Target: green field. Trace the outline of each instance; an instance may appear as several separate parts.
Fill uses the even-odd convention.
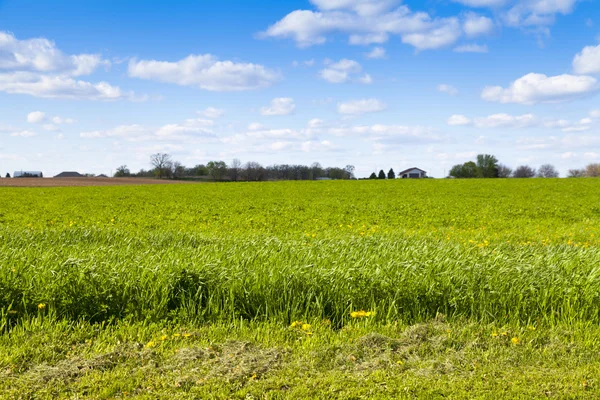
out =
[[[187,185],[65,188],[0,188],[0,392],[8,398],[370,398],[598,398],[600,390],[600,181],[593,179],[429,180],[234,183]]]

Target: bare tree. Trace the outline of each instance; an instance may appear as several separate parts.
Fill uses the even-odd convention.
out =
[[[568,177],[571,178],[577,178],[584,177],[585,175],[585,169],[570,169],[568,172]]]
[[[151,164],[154,168],[155,172],[158,176],[160,178],[169,174],[172,164],[171,155],[164,153],[157,153],[150,156]]]
[[[498,168],[498,177],[501,178],[509,178],[513,172],[512,169],[505,165],[501,164],[499,164],[497,168]]]
[[[540,167],[537,172],[537,176],[543,178],[555,178],[559,177],[559,173],[553,165],[549,164],[545,164],[541,166]]]
[[[586,166],[585,175],[587,177],[600,177],[600,163],[591,163],[593,164],[589,164]]]
[[[245,173],[247,181],[258,181],[263,179],[264,175],[264,169],[261,164],[257,163],[259,162],[254,162],[250,161],[245,164]]]
[[[230,167],[229,170],[230,179],[233,181],[237,181],[238,180],[241,168],[241,162],[239,159],[235,158],[232,162]]]
[[[536,174],[536,170],[526,165],[523,165],[516,168],[513,174],[513,177],[518,178],[531,178],[535,176]]]

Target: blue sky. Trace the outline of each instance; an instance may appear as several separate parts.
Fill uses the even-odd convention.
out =
[[[22,170],[42,170],[47,177],[65,170],[108,174],[124,163],[131,169],[149,168],[149,155],[165,151],[188,167],[213,160],[271,163],[320,163],[325,166],[356,165],[357,176],[367,176],[376,169],[420,167],[441,178],[452,165],[472,159],[478,153],[494,153],[506,166],[555,164],[564,176],[569,169],[600,161],[600,81],[600,8],[596,1],[556,0],[434,0],[422,2],[390,0],[222,1],[0,1],[0,173]]]

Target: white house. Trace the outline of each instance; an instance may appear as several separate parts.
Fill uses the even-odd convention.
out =
[[[400,178],[427,178],[426,171],[425,171],[416,167],[413,167],[400,172],[396,175]]]

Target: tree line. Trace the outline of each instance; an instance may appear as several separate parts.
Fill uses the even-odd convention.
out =
[[[173,159],[171,155],[164,153],[157,153],[150,156],[151,169],[147,170],[142,169],[136,173],[132,173],[126,165],[118,167],[113,177],[155,177],[161,179],[192,179],[202,177],[208,177],[215,181],[254,181],[277,180],[306,180],[329,179],[335,180],[348,179],[355,179],[354,173],[355,167],[349,164],[343,168],[337,167],[323,167],[317,161],[309,166],[292,164],[277,164],[266,167],[255,161],[249,161],[243,164],[239,159],[234,159],[229,166],[225,161],[211,161],[205,164],[199,164],[192,167],[187,167]]]
[[[531,178],[535,177],[546,178],[559,178],[559,171],[551,164],[544,164],[536,169],[528,165],[521,165],[513,169],[499,162],[495,156],[487,154],[478,154],[475,161],[469,161],[462,164],[454,165],[450,170],[449,177],[458,178]],[[592,163],[581,169],[569,169],[567,177],[600,177],[600,163]]]

